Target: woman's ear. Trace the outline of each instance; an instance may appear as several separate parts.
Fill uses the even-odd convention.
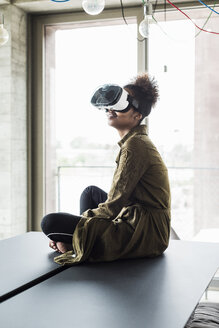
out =
[[[141,120],[142,118],[142,114],[137,112],[136,111],[134,118],[137,120]]]

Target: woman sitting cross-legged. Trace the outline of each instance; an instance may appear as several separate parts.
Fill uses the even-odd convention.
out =
[[[97,187],[91,186],[84,190],[80,198],[81,215],[77,216],[66,213],[54,213],[46,215],[43,219],[41,224],[43,232],[50,238],[50,246],[63,254],[54,258],[58,264],[70,264],[85,261],[95,262],[100,261],[112,261],[118,259],[144,257],[154,257],[163,253],[168,246],[170,230],[170,189],[167,169],[158,151],[147,135],[146,125],[142,124],[142,120],[149,115],[158,98],[158,90],[156,82],[146,74],[142,74],[122,88],[120,86],[108,84],[101,87],[94,93],[91,102],[95,107],[106,110],[108,124],[118,131],[120,138],[119,144],[120,150],[116,160],[117,166],[113,176],[111,188],[108,194]]]

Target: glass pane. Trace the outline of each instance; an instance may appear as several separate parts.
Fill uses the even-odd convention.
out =
[[[158,81],[160,89],[160,100],[158,105],[153,111],[149,120],[149,132],[152,139],[160,151],[169,169],[172,197],[172,225],[181,239],[192,239],[206,241],[219,241],[219,154],[218,149],[219,133],[218,94],[216,90],[216,84],[218,90],[219,80],[217,72],[219,66],[217,58],[219,58],[218,36],[202,32],[197,37],[197,30],[189,20],[179,19],[175,20],[173,14],[167,21],[159,24],[159,28],[156,24],[152,24],[149,45],[149,64],[150,72]],[[197,10],[192,10],[187,13],[196,18],[196,23],[201,27],[209,13]],[[209,27],[214,31],[219,31],[219,20],[212,16]],[[161,29],[165,30],[164,34]]]
[[[118,24],[113,23],[109,26],[85,26],[67,29],[59,29],[54,32],[54,28],[47,27],[47,51],[51,57],[52,49],[55,49],[54,62],[54,67],[46,78],[51,81],[47,87],[47,96],[50,100],[46,113],[47,117],[47,147],[46,155],[47,161],[46,204],[46,213],[56,210],[79,214],[79,197],[82,191],[86,186],[94,184],[107,191],[109,190],[116,154],[119,148],[117,144],[119,137],[116,131],[107,125],[105,113],[91,107],[90,100],[92,92],[100,85],[104,83],[114,83],[123,85],[136,75],[137,69],[137,42],[135,37],[137,29],[136,23],[130,24],[131,32],[124,23]],[[52,65],[48,54],[47,59],[47,68]],[[52,37],[53,36],[53,47],[49,47]],[[53,183],[54,188],[50,190]],[[56,175],[56,185],[54,183]]]

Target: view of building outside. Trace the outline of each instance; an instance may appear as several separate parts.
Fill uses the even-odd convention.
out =
[[[169,170],[172,199],[172,224],[181,239],[192,239],[198,234],[205,241],[207,232],[210,232],[210,238],[219,241],[219,216],[219,159],[218,155],[219,125],[219,116],[216,111],[218,97],[215,86],[210,82],[218,80],[215,67],[219,52],[215,36],[201,34],[195,38],[197,31],[188,20],[173,20],[157,25],[153,24],[150,29],[149,50],[149,72],[158,81],[160,92],[160,100],[150,115],[148,123],[150,137],[160,152]],[[87,185],[95,184],[107,191],[110,187],[118,146],[119,137],[114,129],[107,126],[105,114],[89,106],[90,97],[95,88],[104,83],[116,83],[124,86],[137,73],[137,55],[136,24],[130,24],[129,28],[123,23],[118,25],[76,28],[55,31],[55,68],[53,73],[54,79],[54,122],[53,127],[55,159],[55,173],[53,177],[56,182],[55,201],[52,206],[56,210],[79,214],[79,195]],[[214,30],[219,30],[218,23],[211,18]],[[203,19],[199,19],[199,25],[203,24]],[[52,195],[47,196],[49,202]],[[50,142],[47,147],[52,147]]]

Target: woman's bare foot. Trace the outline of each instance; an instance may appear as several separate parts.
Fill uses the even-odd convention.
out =
[[[64,253],[73,249],[71,244],[66,244],[62,242],[57,242],[50,240],[49,244],[49,248],[50,247],[54,250],[61,253]]]
[[[55,241],[50,240],[49,244],[49,248],[50,247],[54,250],[58,252],[60,252],[58,248],[57,249],[57,245]]]
[[[67,244],[62,242],[57,242],[56,245],[58,249],[58,251],[62,253],[66,253],[66,252],[71,250],[73,249],[71,244]]]

